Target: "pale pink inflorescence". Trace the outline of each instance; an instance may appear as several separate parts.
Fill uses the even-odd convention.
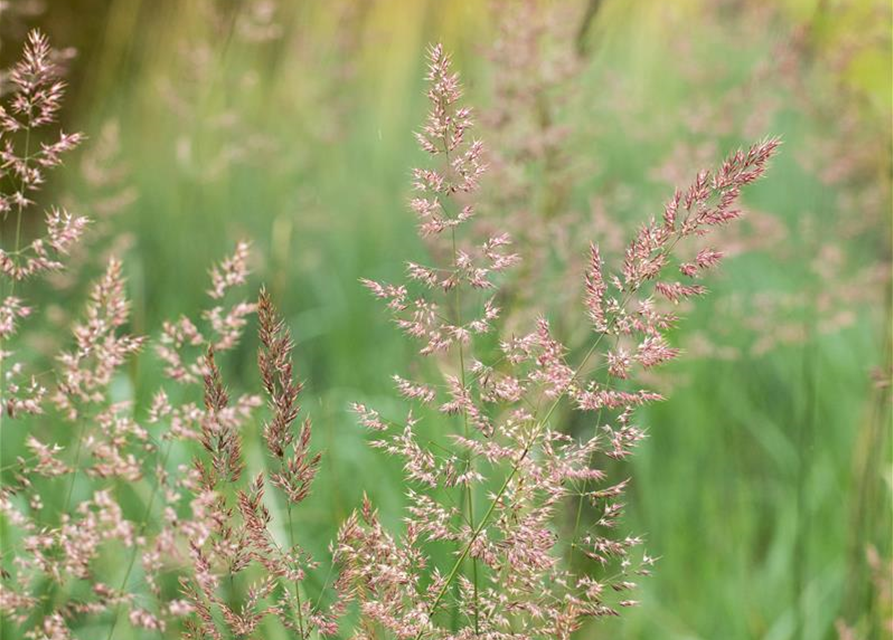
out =
[[[891,274],[888,253],[878,246],[877,228],[887,225],[891,181],[877,179],[878,172],[885,172],[886,137],[877,131],[889,131],[889,124],[864,107],[864,98],[853,86],[841,91],[839,71],[867,52],[871,39],[849,40],[846,47],[812,47],[815,25],[805,23],[780,38],[768,38],[769,26],[777,23],[781,10],[777,5],[741,4],[734,27],[725,22],[726,16],[718,6],[705,6],[699,17],[707,29],[720,34],[731,47],[752,49],[753,62],[735,82],[717,83],[716,78],[731,78],[736,74],[724,59],[706,57],[699,39],[673,39],[671,62],[660,66],[675,75],[689,99],[679,112],[686,135],[678,136],[678,120],[645,117],[652,105],[635,97],[638,91],[633,77],[617,74],[598,109],[612,126],[619,126],[643,140],[673,139],[670,150],[649,176],[657,184],[676,185],[690,176],[691,167],[710,161],[719,151],[717,141],[724,137],[753,138],[792,108],[812,125],[799,131],[800,138],[792,157],[805,179],[824,194],[819,200],[801,199],[791,204],[792,218],[748,207],[742,223],[727,227],[714,240],[728,257],[747,254],[781,267],[774,283],[764,282],[754,294],[738,289],[718,295],[711,303],[711,314],[700,330],[690,332],[684,344],[689,358],[704,357],[722,359],[757,357],[812,340],[818,335],[835,333],[883,310]],[[636,202],[635,185],[626,184],[593,199],[593,213],[597,214],[603,254],[618,250],[616,239],[625,226],[619,216],[609,219],[604,210],[614,201]],[[665,19],[676,28],[684,27],[686,18],[667,10]],[[793,273],[799,285],[793,289],[784,285]],[[874,246],[880,250],[864,251],[865,246]]]
[[[34,205],[33,195],[45,182],[47,170],[61,164],[63,155],[75,148],[82,140],[82,135],[59,132],[56,141],[31,144],[31,134],[55,123],[66,85],[61,81],[46,37],[35,30],[29,34],[21,61],[12,68],[8,79],[12,88],[7,106],[0,106],[0,178],[15,186],[11,192],[0,193],[0,216],[16,215],[18,219]],[[0,270],[6,277],[18,280],[46,271],[62,268],[61,259],[84,231],[86,218],[73,216],[62,210],[52,209],[46,215],[47,235],[23,246],[17,241],[12,251],[0,250]]]
[[[385,627],[398,637],[453,638],[488,637],[567,638],[588,618],[613,614],[636,601],[622,594],[634,587],[634,575],[648,573],[651,557],[632,553],[642,539],[617,532],[626,480],[605,487],[606,472],[594,465],[598,457],[625,458],[645,435],[635,419],[635,409],[662,396],[633,384],[637,374],[679,356],[664,333],[677,323],[672,304],[707,291],[695,281],[720,261],[720,252],[705,248],[687,262],[676,263],[676,243],[689,236],[703,237],[740,216],[736,204],[741,188],[760,177],[779,143],[772,138],[730,156],[717,172],[701,172],[690,188],[675,193],[662,216],[643,226],[629,244],[619,273],[606,272],[597,246],[592,245],[585,280],[584,310],[594,329],[588,352],[575,365],[567,361],[568,349],[553,334],[549,321],[541,317],[529,334],[502,336],[495,351],[475,338],[497,331],[499,283],[495,276],[518,262],[518,256],[504,250],[511,242],[504,232],[477,243],[467,224],[476,211],[471,200],[484,169],[480,142],[465,140],[472,123],[470,111],[457,103],[462,91],[441,46],[431,49],[428,80],[431,112],[418,138],[422,148],[441,161],[439,168],[414,170],[416,195],[409,204],[419,219],[419,234],[431,242],[433,255],[452,256],[441,266],[408,265],[406,285],[363,281],[376,297],[384,300],[398,327],[421,344],[420,354],[437,358],[439,381],[417,381],[395,376],[399,395],[417,406],[401,421],[386,420],[366,404],[353,405],[362,424],[378,435],[373,445],[401,458],[411,486],[405,535],[399,537],[385,531],[369,503],[342,528],[335,554],[342,568],[341,591],[359,603],[363,628]],[[566,405],[594,413],[597,431],[580,442],[561,432],[560,418]],[[562,514],[585,501],[600,514],[594,526],[566,532],[556,524]],[[452,430],[440,431],[433,446],[420,434],[427,407],[455,417]],[[425,548],[434,541],[452,541],[456,549],[452,565],[434,567]],[[593,580],[589,563],[613,566],[616,578]],[[451,629],[449,609],[459,615],[460,629]]]
[[[106,621],[110,638],[122,624],[161,633],[182,629],[186,638],[252,637],[274,623],[301,640],[323,636],[422,638],[437,640],[568,639],[587,619],[613,615],[637,602],[630,593],[655,560],[639,550],[643,538],[624,533],[622,520],[627,479],[610,478],[603,461],[625,459],[645,436],[635,409],[662,397],[637,383],[643,373],[680,355],[667,333],[676,323],[675,305],[707,291],[699,281],[721,260],[721,250],[701,247],[683,260],[676,256],[683,238],[704,237],[737,218],[740,189],[760,177],[779,143],[773,138],[733,154],[716,172],[701,172],[690,188],[674,193],[663,215],[640,227],[615,270],[608,270],[597,245],[590,246],[577,313],[590,324],[588,351],[579,357],[558,338],[545,314],[523,330],[506,330],[499,303],[509,272],[521,262],[505,229],[472,224],[486,166],[483,144],[471,137],[472,111],[461,105],[461,84],[442,45],[429,50],[429,117],[416,138],[436,166],[414,170],[411,206],[433,264],[408,262],[405,283],[362,282],[387,308],[397,326],[416,342],[430,377],[394,375],[396,392],[410,408],[393,420],[364,402],[351,406],[379,449],[402,460],[408,502],[402,527],[390,529],[368,498],[342,523],[326,561],[312,558],[303,546],[300,510],[310,493],[322,459],[312,444],[313,425],[299,407],[303,385],[294,374],[292,334],[264,290],[255,304],[236,292],[248,282],[250,257],[247,242],[211,269],[208,308],[164,324],[154,349],[167,377],[143,415],[114,389],[126,365],[147,341],[129,333],[130,311],[122,262],[110,257],[49,376],[27,375],[30,362],[12,361],[22,328],[37,312],[15,288],[25,277],[60,268],[84,231],[85,220],[51,208],[46,237],[0,255],[4,286],[0,314],[0,353],[3,357],[3,408],[10,419],[42,414],[74,434],[57,444],[39,429],[25,440],[30,457],[16,461],[13,482],[0,489],[0,513],[15,532],[13,574],[0,580],[0,611],[36,638],[69,638],[84,619]],[[80,138],[67,135],[36,153],[18,151],[18,133],[53,122],[62,93],[44,37],[34,34],[14,75],[13,103],[3,114],[4,169],[21,186],[1,200],[6,212],[23,214],[43,175]],[[225,384],[219,359],[237,346],[254,313],[258,323],[258,364],[266,405],[257,395],[231,393]],[[264,442],[264,469],[249,474],[242,434],[255,427]],[[123,486],[148,496],[141,518],[128,517],[117,495]],[[572,438],[565,424],[571,411],[590,412],[593,432]],[[47,490],[61,484],[66,491],[59,517],[46,517]],[[101,561],[119,557],[123,548],[126,571],[110,580],[97,573]],[[328,563],[333,577],[314,587],[308,578]],[[192,449],[191,464],[170,465],[172,452]],[[432,545],[448,545],[453,554],[440,566]],[[180,578],[175,596],[164,585],[168,574]],[[288,522],[273,512],[272,504],[284,504]],[[569,526],[567,514],[588,514]]]
[[[207,350],[226,351],[235,347],[248,321],[247,317],[255,311],[256,305],[245,300],[226,305],[220,303],[229,290],[244,284],[249,272],[247,263],[249,250],[248,242],[239,242],[232,256],[223,260],[210,271],[212,286],[207,293],[215,304],[202,312],[202,318],[208,328],[203,332],[188,316],[182,316],[175,322],[165,322],[160,343],[156,348],[157,355],[166,363],[165,371],[172,379],[188,383],[199,382],[206,373],[205,354]]]
[[[10,74],[9,106],[2,109],[3,176],[14,191],[2,194],[3,215],[16,218],[17,233],[0,252],[3,292],[0,308],[0,353],[2,357],[4,433],[30,414],[44,414],[48,424],[66,425],[64,431],[37,429],[25,441],[31,455],[7,469],[13,479],[0,489],[0,511],[18,533],[4,553],[14,554],[14,575],[3,575],[0,609],[8,619],[33,625],[29,637],[71,637],[70,625],[90,615],[127,619],[132,625],[163,631],[171,620],[192,614],[196,608],[185,599],[164,596],[158,576],[173,566],[186,566],[187,539],[197,543],[211,535],[219,515],[213,511],[214,497],[201,491],[200,475],[183,467],[174,476],[164,467],[173,440],[200,439],[212,420],[221,429],[236,430],[259,404],[259,397],[240,395],[233,406],[213,411],[188,402],[172,403],[164,390],[159,392],[143,425],[128,399],[114,399],[113,385],[121,379],[123,366],[141,349],[146,339],[128,333],[130,314],[122,263],[111,253],[78,318],[72,323],[70,336],[47,372],[40,359],[28,349],[30,321],[47,311],[27,305],[28,277],[43,278],[66,290],[73,285],[59,274],[73,258],[81,271],[92,258],[78,254],[88,221],[51,206],[45,217],[45,236],[26,242],[20,221],[34,210],[32,196],[44,182],[44,171],[61,163],[61,155],[78,144],[82,136],[61,134],[56,142],[37,144],[39,130],[55,122],[64,88],[54,54],[43,35],[31,32],[21,61]],[[216,305],[204,312],[201,323],[181,317],[180,326],[197,327],[207,323],[206,340],[196,327],[187,345],[163,338],[158,350],[173,370],[178,363],[185,374],[171,377],[185,385],[206,372],[185,348],[226,350],[235,347],[254,305],[247,302],[228,303],[222,299],[229,289],[245,283],[247,247],[244,243],[212,273]],[[138,602],[127,576],[112,578],[112,585],[95,573],[97,560],[111,549],[123,547],[131,557],[130,567],[138,563],[152,603]],[[151,497],[143,521],[128,519],[113,488],[119,484],[146,484]],[[100,214],[113,212],[133,199],[126,186],[113,192],[111,199],[92,201]],[[44,616],[40,581],[47,578],[55,584],[57,604]],[[108,167],[86,164],[89,184],[108,185]],[[88,584],[93,597],[73,597],[79,582]],[[91,239],[122,246],[107,230]],[[55,490],[53,514],[44,508],[49,489]],[[191,515],[178,514],[178,505],[191,500]],[[168,430],[159,437],[148,430],[166,422]],[[47,440],[60,435],[68,447]]]

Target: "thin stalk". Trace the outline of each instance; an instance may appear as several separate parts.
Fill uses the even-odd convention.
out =
[[[568,565],[572,566],[574,552],[576,548],[578,531],[581,520],[582,510],[585,492],[581,492],[576,512],[575,521],[571,544],[568,561]]]
[[[797,533],[793,557],[794,576],[792,597],[795,611],[795,637],[801,640],[805,637],[806,616],[804,614],[804,605],[805,599],[804,590],[808,569],[808,537],[810,530],[810,516],[806,502],[806,487],[810,470],[811,439],[813,424],[815,400],[815,365],[812,360],[812,346],[808,338],[804,350],[802,365],[802,372],[805,385],[805,397],[803,414],[798,421],[796,437],[798,456],[796,483],[796,519]]]
[[[83,423],[79,421],[76,438],[76,447],[71,478],[68,488],[62,512],[62,514],[67,514],[70,503],[79,468],[80,459],[82,450],[83,433],[84,427]]]
[[[20,251],[23,213],[26,183],[26,178],[23,174],[21,181],[20,188],[20,196],[18,200],[14,252],[17,256]],[[25,132],[25,150],[24,159],[25,173],[27,174],[30,157],[30,147],[31,127],[30,123]],[[11,281],[10,290],[10,296],[14,295],[17,280],[14,276]]]
[[[161,485],[160,477],[156,482],[142,519],[139,533],[137,537],[143,536],[148,526],[153,507]],[[135,543],[125,574],[117,592],[122,593],[126,587],[130,576],[134,566],[139,551]],[[121,602],[120,599],[115,608],[115,612],[112,624],[106,637],[106,640],[111,640],[120,616]],[[161,465],[162,469],[166,468],[167,463],[174,441],[169,439]]]
[[[568,564],[571,569],[573,568],[573,560],[577,545],[579,527],[581,520],[584,498],[585,500],[585,491],[581,491],[577,508],[571,546],[569,551]],[[595,428],[596,432],[600,428],[604,409],[600,407],[596,420]],[[615,351],[619,343],[619,336],[614,343]],[[589,461],[589,466],[591,466],[592,454],[590,452]],[[584,480],[583,488],[585,489],[586,484]]]
[[[20,197],[18,203],[17,212],[16,231],[14,252],[17,256],[20,249],[23,207],[23,202],[26,183],[26,179],[24,174],[21,179],[20,188]],[[27,169],[30,158],[30,147],[31,127],[30,122],[26,129],[25,142],[25,153],[24,157],[25,171],[27,174]],[[10,282],[9,297],[14,295],[16,284],[16,278],[12,277]],[[6,379],[3,375],[3,359],[1,354],[0,356],[0,379]],[[2,339],[0,339],[0,354],[3,353],[2,344]],[[2,412],[0,412],[0,424],[2,424]]]
[[[475,633],[480,634],[479,623],[478,559],[473,557],[472,561],[474,625]],[[473,500],[473,491],[470,483],[466,481],[466,499],[469,525],[473,531],[475,527],[475,518]],[[466,378],[464,354],[464,345],[459,339],[458,347],[460,374],[460,380],[463,392],[466,388]],[[456,324],[461,327],[462,323],[460,288],[457,283],[454,289]],[[452,247],[455,266],[458,256],[455,227],[452,227],[451,232]],[[463,411],[463,417],[464,437],[469,438],[468,412],[466,407]],[[466,473],[469,472],[473,463],[470,454],[466,458]]]
[[[301,639],[302,640],[306,638],[304,628],[302,606],[302,602],[300,592],[300,585],[297,579],[294,582],[297,606],[299,631]],[[287,514],[289,539],[292,550],[295,546],[293,526],[291,503],[290,500],[287,504]]]

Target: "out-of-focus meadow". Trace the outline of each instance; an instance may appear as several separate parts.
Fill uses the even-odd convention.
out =
[[[266,283],[295,333],[297,363],[325,462],[300,524],[308,549],[322,555],[337,526],[368,490],[388,520],[398,522],[405,497],[399,466],[370,449],[347,406],[350,401],[392,402],[390,374],[408,369],[412,351],[357,280],[361,277],[399,280],[404,260],[425,255],[407,203],[411,168],[423,161],[412,134],[424,120],[424,50],[430,42],[442,40],[462,72],[491,166],[481,213],[519,237],[519,252],[535,256],[515,298],[549,317],[566,337],[582,330],[568,310],[582,295],[581,267],[590,238],[615,257],[638,224],[661,212],[665,199],[731,150],[771,134],[785,143],[768,176],[744,196],[748,217],[724,246],[733,248],[722,274],[706,281],[712,295],[686,315],[673,340],[688,353],[653,382],[670,400],[646,412],[650,436],[635,455],[625,528],[646,535],[649,554],[660,556],[653,577],[641,581],[640,606],[585,628],[582,638],[834,639],[842,623],[864,638],[891,638],[890,240],[891,9],[889,3],[828,0],[631,2],[298,1],[14,0],[3,4],[1,69],[16,58],[27,28],[39,25],[59,48],[72,47],[65,129],[85,131],[89,139],[49,186],[47,197],[62,198],[78,213],[101,218],[125,259],[136,333],[156,335],[163,320],[203,309],[208,267],[244,238],[252,242],[252,284]],[[116,394],[147,405],[163,373],[148,351],[134,362]],[[223,362],[230,384],[255,389],[255,341],[251,337]],[[25,433],[4,429],[2,465],[21,455]],[[82,303],[73,295],[50,291],[61,319]],[[261,456],[259,434],[245,434],[247,459]],[[133,494],[135,514],[146,496]]]

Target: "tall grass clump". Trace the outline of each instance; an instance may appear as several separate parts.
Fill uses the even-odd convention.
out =
[[[652,370],[683,355],[671,338],[681,307],[708,293],[704,283],[724,257],[718,230],[737,222],[742,190],[762,177],[780,142],[770,137],[730,154],[715,170],[695,172],[692,183],[671,193],[662,211],[637,228],[616,261],[606,262],[596,242],[586,249],[584,274],[570,285],[579,302],[570,312],[587,326],[584,345],[569,347],[555,333],[549,307],[517,291],[532,275],[505,285],[524,261],[526,244],[514,245],[508,231],[524,222],[478,224],[481,185],[487,178],[488,156],[482,141],[471,137],[474,113],[462,103],[462,86],[441,44],[428,50],[428,119],[415,137],[431,162],[414,170],[410,203],[428,259],[406,262],[403,282],[361,281],[418,349],[411,366],[391,377],[403,411],[386,410],[361,397],[350,407],[370,434],[371,446],[401,461],[408,505],[400,520],[381,512],[368,496],[345,518],[324,557],[312,557],[301,515],[327,457],[339,452],[319,450],[312,421],[300,407],[304,386],[294,367],[292,334],[267,290],[248,295],[251,255],[247,241],[211,269],[207,304],[163,323],[154,337],[133,335],[122,260],[108,259],[62,349],[48,359],[41,349],[42,309],[28,299],[46,277],[63,272],[90,222],[53,206],[45,216],[46,235],[30,240],[22,232],[46,173],[83,139],[79,134],[42,135],[55,121],[64,89],[46,37],[34,32],[10,78],[12,90],[0,115],[3,138],[0,213],[16,218],[14,238],[3,238],[1,324],[3,438],[24,438],[29,453],[2,470],[3,553],[0,612],[22,638],[118,637],[125,633],[149,637],[234,638],[569,639],[588,620],[617,615],[636,604],[637,583],[656,563],[644,549],[644,533],[628,532],[622,519],[630,480],[622,465],[646,435],[641,409],[665,398],[646,384]],[[224,359],[255,325],[261,395],[227,388]],[[126,384],[152,352],[165,375],[147,408],[134,403]],[[501,308],[506,300],[537,308],[505,321]],[[242,444],[247,432],[259,433],[265,450],[249,453]],[[583,431],[569,429],[571,419],[586,426]]]

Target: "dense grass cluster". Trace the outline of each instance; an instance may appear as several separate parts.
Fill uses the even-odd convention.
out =
[[[170,279],[172,264],[144,264],[138,257],[160,232],[129,221],[128,212],[164,201],[177,186],[145,178],[124,145],[135,123],[107,124],[88,135],[64,133],[59,124],[72,53],[55,51],[41,32],[29,32],[19,61],[5,74],[1,100],[0,356],[2,360],[2,571],[0,597],[3,637],[67,639],[79,637],[525,639],[599,637],[623,619],[629,634],[685,635],[679,621],[699,615],[661,610],[681,580],[696,608],[711,601],[677,567],[692,560],[691,548],[668,545],[673,533],[693,539],[700,571],[720,562],[706,534],[730,526],[723,544],[737,545],[728,503],[703,522],[649,505],[674,501],[680,485],[732,503],[759,495],[766,477],[749,478],[754,490],[729,488],[737,472],[725,467],[719,484],[706,484],[700,470],[774,456],[792,468],[789,541],[763,540],[773,529],[755,519],[746,557],[765,556],[767,585],[780,569],[793,604],[772,624],[744,613],[769,606],[743,599],[740,620],[700,619],[698,637],[880,637],[889,622],[889,512],[877,513],[889,418],[889,352],[851,386],[865,392],[836,390],[858,436],[837,434],[857,472],[836,512],[849,531],[845,552],[827,559],[833,589],[824,594],[810,572],[823,539],[809,535],[830,491],[816,429],[830,356],[815,346],[858,328],[877,341],[873,320],[889,306],[889,254],[865,254],[884,225],[891,185],[870,172],[886,171],[857,106],[835,136],[795,136],[784,144],[812,181],[862,217],[829,216],[797,222],[797,243],[758,182],[781,143],[765,134],[786,118],[785,104],[813,110],[802,85],[812,34],[794,30],[750,76],[683,115],[689,131],[647,178],[670,187],[657,214],[623,217],[648,201],[621,185],[600,157],[580,147],[583,105],[619,122],[630,146],[670,137],[618,77],[605,104],[584,100],[599,4],[495,3],[495,35],[485,52],[496,68],[491,107],[473,112],[442,44],[427,51],[427,118],[414,137],[422,156],[405,192],[418,237],[407,242],[412,223],[383,223],[398,240],[345,285],[333,263],[316,294],[334,305],[346,287],[370,292],[413,346],[405,350],[378,324],[353,327],[349,345],[315,340],[334,329],[280,312],[303,281],[286,282],[292,242],[293,221],[275,216],[271,239],[239,229],[232,254],[209,268],[205,305],[185,294],[178,309],[156,309],[138,294],[188,286]],[[264,95],[256,70],[292,24],[274,2],[227,10],[203,2],[209,32],[184,39],[182,51],[198,84],[163,76],[155,87],[188,128],[174,144],[179,177],[205,186],[268,169],[288,175],[285,150],[263,104],[219,110],[212,92],[221,82]],[[367,17],[339,4],[335,19],[331,86],[320,83],[297,111],[321,100],[332,128],[321,120],[312,135],[342,144],[351,103],[336,83],[354,77],[359,58],[349,33]],[[716,426],[744,424],[757,445],[713,451],[672,426],[700,414]],[[760,281],[767,261],[792,271],[805,264],[817,288],[779,289]],[[376,235],[325,221],[340,251],[364,255],[381,245]],[[80,158],[82,190],[59,198],[46,180],[68,158]],[[232,79],[212,61],[216,31],[227,34],[224,47],[250,54]],[[183,244],[212,239],[185,224],[186,236],[163,241],[172,260],[195,263]],[[681,67],[697,88],[708,71],[680,44]],[[330,170],[318,180],[363,193],[362,179]],[[712,302],[702,300],[728,258],[733,274]],[[803,346],[798,386],[778,382],[793,375],[787,351]],[[341,366],[355,369],[348,389],[329,380]],[[768,375],[748,376],[748,366],[774,356]],[[778,16],[751,8],[747,19],[764,27]],[[729,130],[757,140],[736,151]],[[721,16],[706,15],[706,24],[724,36]],[[297,163],[305,178],[317,172],[306,158]],[[726,578],[733,600],[747,590]],[[759,210],[742,204],[753,189]],[[815,602],[835,602],[816,618]],[[771,426],[788,423],[783,438]]]

